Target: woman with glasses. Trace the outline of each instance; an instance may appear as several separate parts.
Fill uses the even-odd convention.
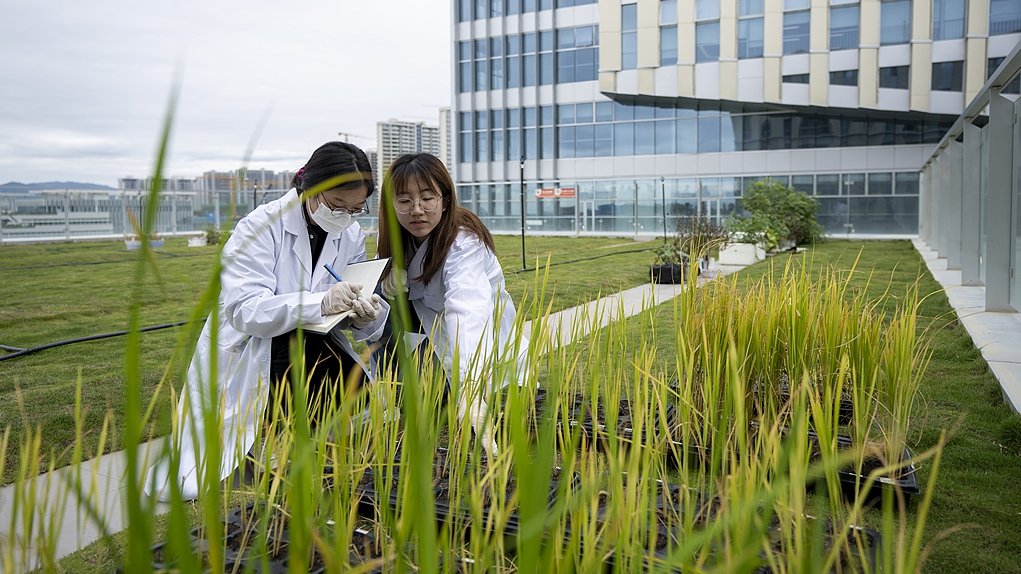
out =
[[[221,457],[217,474],[222,481],[240,465],[255,442],[258,427],[269,417],[287,414],[291,385],[300,383],[295,375],[304,369],[308,400],[312,417],[321,417],[321,407],[340,400],[347,386],[357,386],[365,376],[365,367],[343,330],[349,330],[357,340],[376,340],[382,333],[389,307],[378,296],[362,291],[362,286],[342,281],[347,264],[366,260],[365,235],[355,219],[367,213],[366,202],[376,187],[366,153],[349,143],[331,142],[319,147],[293,178],[291,190],[281,198],[260,206],[239,221],[223,249],[219,305],[204,326],[188,371],[186,388],[182,393],[175,439],[180,440],[180,466],[173,478],[165,461],[151,471],[146,489],[166,499],[170,482],[175,478],[185,499],[197,498],[202,470],[203,426],[202,405],[222,405]],[[303,332],[302,365],[291,364],[291,350],[300,324],[320,322],[323,316],[349,311],[354,313],[326,335]],[[212,403],[212,387],[216,386],[219,403]]]
[[[392,164],[384,178],[382,204],[392,206],[398,226],[393,229],[384,214],[380,216],[378,246],[379,257],[393,257],[396,243],[401,245],[405,265],[386,271],[380,285],[384,296],[391,300],[406,289],[412,316],[411,331],[425,336],[439,363],[443,366],[460,418],[469,422],[487,452],[492,456],[496,448],[487,418],[487,398],[495,387],[512,383],[523,384],[527,377],[527,340],[514,331],[515,307],[507,291],[501,266],[495,255],[492,236],[478,217],[458,204],[451,177],[440,160],[429,154],[403,155]],[[390,339],[387,348],[391,353],[394,345]]]

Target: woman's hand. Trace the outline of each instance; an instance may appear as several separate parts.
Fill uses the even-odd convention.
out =
[[[384,297],[389,300],[393,300],[401,293],[407,292],[406,271],[393,265],[391,271],[381,283],[380,288]]]
[[[360,295],[362,287],[360,284],[355,284],[347,282],[340,282],[331,286],[322,301],[321,306],[321,311],[323,316],[337,314],[349,311],[353,309],[353,305]]]
[[[382,307],[381,301],[378,295],[373,294],[370,298],[359,297],[353,302],[352,307],[353,314],[351,317],[351,322],[354,327],[358,329],[363,329],[369,325],[377,319],[381,311]]]

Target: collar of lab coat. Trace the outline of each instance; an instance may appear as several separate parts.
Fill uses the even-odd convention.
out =
[[[308,235],[307,225],[303,211],[304,207],[296,189],[292,188],[290,192],[284,196],[284,206],[282,216],[285,231],[295,237],[292,243],[292,254],[301,265],[305,272],[305,277],[309,290],[320,282],[327,272],[322,264],[312,269],[311,256],[311,246]],[[323,264],[327,262],[334,263],[339,250],[339,243],[345,230],[340,232],[328,232],[319,260]]]
[[[425,283],[420,280],[413,280],[422,274],[425,256],[427,255],[431,236],[430,234],[418,248],[411,260],[408,270],[408,277],[413,279],[409,281],[409,299],[413,300],[421,298],[425,289]]]

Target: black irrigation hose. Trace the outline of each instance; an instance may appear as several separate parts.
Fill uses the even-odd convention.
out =
[[[519,269],[514,271],[514,273],[531,272],[541,269],[563,265],[589,261],[618,255],[635,253],[648,252],[651,248],[645,248],[623,251],[619,251],[582,258],[565,261],[552,262],[547,265],[540,265],[535,268],[531,268],[523,270]]]
[[[26,349],[23,348],[15,347],[4,345],[0,345],[0,350],[4,350],[14,352],[22,351]]]
[[[40,351],[52,348],[71,344],[104,339],[127,335],[131,331],[125,330],[100,334],[60,341],[39,346],[20,350],[0,357],[0,362],[11,359],[31,354]],[[140,328],[138,332],[147,332],[186,325],[188,321],[179,321],[181,322],[170,323]],[[4,347],[6,350],[10,347]]]

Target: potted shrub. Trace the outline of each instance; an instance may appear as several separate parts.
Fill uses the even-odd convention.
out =
[[[745,213],[732,215],[725,224],[732,243],[727,246],[727,258],[741,259],[739,264],[748,264],[751,247],[729,247],[733,244],[754,244],[766,252],[790,248],[797,245],[813,243],[822,238],[822,229],[816,220],[817,201],[813,198],[798,192],[793,188],[773,179],[765,179],[754,183],[741,199],[741,207]],[[755,260],[761,259],[760,254],[756,249]],[[725,254],[721,252],[721,264]]]
[[[675,237],[670,239],[664,239],[660,245],[653,251],[657,261],[651,265],[652,282],[656,284],[678,284],[684,281],[687,273],[688,257],[681,249],[679,239]]]
[[[718,256],[720,248],[726,241],[728,237],[726,230],[705,216],[677,218],[676,229],[681,249],[699,262],[699,272],[706,271],[712,255]]]
[[[124,240],[126,250],[131,251],[140,249],[142,244],[137,235],[129,234],[130,235],[125,235]]]

